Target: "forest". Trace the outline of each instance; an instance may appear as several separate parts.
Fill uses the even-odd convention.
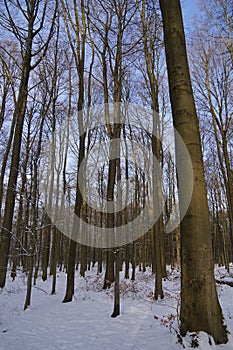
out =
[[[49,288],[45,294],[55,295],[64,290],[56,304],[73,305],[91,271],[94,271],[97,285],[101,276],[100,292],[111,294],[112,302],[108,315],[113,318],[122,315],[121,298],[127,283],[137,283],[138,276],[145,281],[149,271],[153,284],[150,296],[153,303],[164,303],[168,297],[166,284],[173,273],[178,274],[180,283],[176,336],[181,346],[185,347],[184,338],[190,332],[208,334],[216,345],[231,342],[231,331],[224,317],[218,288],[232,288],[233,281],[215,277],[217,268],[233,278],[233,18],[233,4],[231,0],[208,0],[201,2],[190,26],[184,29],[185,16],[182,12],[183,2],[177,0],[0,0],[0,7],[0,279],[0,320],[1,316],[1,297],[21,280],[25,285],[23,311],[35,306],[34,290]],[[198,342],[191,340],[191,347],[198,347]],[[114,349],[127,349],[120,345]]]

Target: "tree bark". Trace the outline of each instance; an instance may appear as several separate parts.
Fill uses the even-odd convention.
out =
[[[178,131],[184,142],[188,150],[192,162],[193,172],[193,193],[189,207],[180,225],[181,233],[181,262],[182,266],[181,279],[181,327],[180,325],[181,334],[184,335],[189,331],[204,331],[211,335],[217,344],[226,343],[227,339],[226,328],[223,324],[223,317],[220,305],[217,296],[214,275],[214,268],[206,189],[203,165],[199,126],[194,101],[187,58],[185,39],[181,10],[180,1],[176,0],[171,1],[165,0],[160,0],[160,5],[162,13],[169,84],[170,97],[172,109],[174,127]],[[183,171],[179,171],[178,180],[178,186],[181,214],[183,214],[185,199],[187,188],[191,184],[186,181],[187,173],[183,170],[188,166],[188,161],[183,157],[176,136],[176,154],[177,168],[182,167]]]

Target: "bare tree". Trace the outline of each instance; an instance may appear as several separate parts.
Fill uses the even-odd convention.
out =
[[[186,181],[187,174],[185,170],[189,163],[184,159],[176,137],[176,156],[179,176],[178,181],[178,185],[180,205],[180,210],[184,217],[180,225],[181,233],[181,262],[182,266],[181,281],[181,334],[185,335],[187,331],[205,331],[213,337],[216,343],[227,343],[227,337],[226,328],[223,324],[223,317],[220,305],[217,296],[214,275],[214,268],[208,208],[201,147],[199,126],[195,106],[189,71],[180,2],[179,0],[174,0],[172,3],[165,0],[160,0],[160,5],[162,13],[166,54],[169,82],[170,95],[174,126],[182,138],[187,148],[192,162],[193,172],[193,191],[191,201],[187,212],[183,214],[187,186],[191,185]]]
[[[193,78],[197,104],[202,123],[204,136],[210,148],[213,142],[215,143],[221,175],[223,179],[226,191],[227,207],[229,219],[229,227],[231,243],[233,249],[233,164],[231,160],[231,155],[233,126],[233,116],[232,112],[233,108],[231,92],[233,88],[232,81],[232,68],[230,63],[231,59],[230,52],[225,52],[225,41],[222,35],[218,38],[213,37],[208,33],[214,30],[211,23],[203,25],[201,22],[195,32],[195,36],[197,40],[193,40],[192,45],[195,53],[191,57],[192,73]],[[221,23],[216,22],[217,18],[214,22],[217,31]],[[206,157],[208,157],[208,152],[206,149]],[[230,18],[230,13],[226,14]],[[210,30],[207,31],[208,25]]]
[[[84,106],[84,80],[85,58],[87,26],[86,15],[86,1],[81,0],[79,5],[75,0],[73,0],[71,8],[70,2],[62,1],[62,8],[68,37],[73,56],[74,56],[76,70],[78,75],[78,103],[77,107],[78,117],[79,137],[78,166],[77,165],[78,176],[80,176],[79,171],[80,167],[85,156],[85,147],[86,133],[84,130],[82,110]],[[77,243],[75,234],[72,230],[72,234],[69,247],[66,293],[63,302],[71,302],[74,293],[75,265]],[[75,209],[75,215],[82,217],[83,198],[81,190],[79,186],[79,182],[77,179]],[[78,228],[80,231],[81,227]]]
[[[5,284],[11,236],[12,224],[15,201],[19,162],[23,127],[28,95],[28,84],[31,71],[40,63],[48,47],[53,31],[54,22],[56,15],[57,5],[57,1],[55,2],[51,21],[48,21],[50,27],[46,29],[48,32],[46,40],[42,41],[42,31],[45,25],[47,18],[48,3],[46,1],[42,6],[40,0],[26,1],[22,4],[17,1],[10,1],[4,0],[4,6],[0,18],[0,25],[4,28],[17,39],[21,48],[22,62],[22,66],[20,82],[17,99],[14,112],[14,116],[16,116],[16,122],[12,150],[12,157],[5,204],[5,209],[3,221],[3,226],[1,231],[0,254],[0,287],[3,288]],[[21,23],[23,18],[24,24]]]

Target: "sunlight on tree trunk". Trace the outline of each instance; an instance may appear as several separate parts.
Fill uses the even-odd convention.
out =
[[[185,335],[187,331],[204,331],[213,336],[214,340],[218,344],[227,342],[226,328],[223,324],[223,317],[220,305],[217,296],[214,275],[214,267],[208,209],[203,164],[198,121],[195,108],[188,65],[181,9],[179,0],[168,1],[166,0],[160,0],[160,5],[162,13],[167,64],[169,81],[169,86],[174,126],[182,138],[189,152],[192,161],[194,178],[192,199],[188,209],[180,225],[181,233],[181,262],[182,266],[181,287],[181,334]],[[178,187],[181,213],[183,202],[185,197],[184,188],[186,174],[184,170],[179,176],[179,186]],[[179,145],[176,144],[176,157],[178,166],[185,161],[179,153]]]

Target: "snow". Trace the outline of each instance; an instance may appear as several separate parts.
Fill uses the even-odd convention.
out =
[[[123,271],[121,275],[121,315],[116,318],[110,318],[113,308],[113,287],[106,291],[102,290],[104,273],[97,275],[95,266],[91,271],[87,272],[85,278],[79,277],[77,272],[74,300],[70,303],[63,304],[62,300],[65,292],[66,276],[64,272],[58,272],[57,277],[57,291],[56,295],[50,295],[52,278],[44,282],[39,278],[35,287],[33,287],[31,308],[23,312],[24,301],[26,292],[26,277],[19,271],[16,281],[12,282],[9,275],[5,289],[0,290],[0,349],[15,350],[61,350],[70,349],[101,350],[105,349],[118,350],[144,349],[149,350],[180,350],[184,348],[191,348],[192,341],[197,338],[199,349],[204,350],[216,349],[221,350],[233,350],[233,338],[230,333],[228,344],[218,346],[209,344],[210,340],[208,335],[202,332],[197,335],[189,334],[180,343],[177,335],[179,322],[178,318],[180,298],[179,293],[180,284],[179,271],[169,271],[167,279],[164,283],[165,299],[153,301],[154,277],[149,269],[144,273],[137,271],[135,282],[123,279]],[[216,285],[228,330],[233,334],[233,288],[226,285]],[[229,275],[224,268],[216,268],[216,276],[226,276],[229,280],[232,276],[233,268]]]

